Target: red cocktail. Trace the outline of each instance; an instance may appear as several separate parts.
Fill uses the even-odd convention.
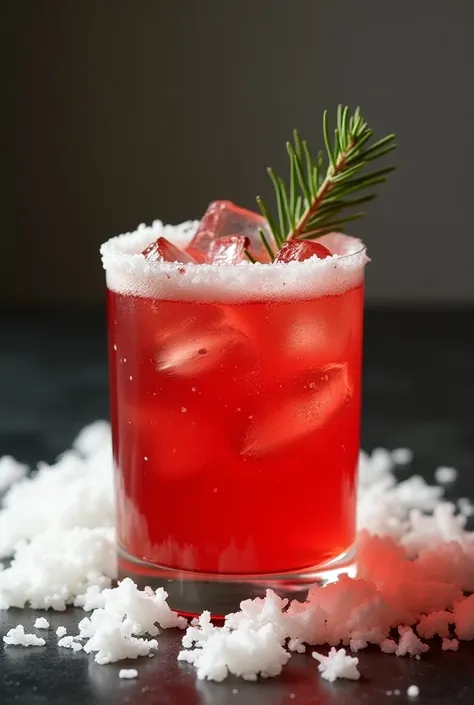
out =
[[[334,257],[276,264],[198,264],[186,262],[148,261],[139,253],[161,233],[182,247],[192,235],[192,227],[163,230],[160,225],[111,240],[103,248],[104,265],[107,270],[111,399],[117,502],[117,529],[120,571],[146,584],[166,584],[172,606],[189,614],[210,608],[217,615],[236,608],[240,599],[262,593],[269,586],[294,595],[311,584],[352,568],[355,531],[356,479],[359,445],[364,249],[359,240],[339,235],[321,237]]]

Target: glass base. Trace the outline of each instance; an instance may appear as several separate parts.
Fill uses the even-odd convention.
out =
[[[348,574],[351,578],[356,576],[355,546],[327,563],[298,571],[267,574],[214,574],[186,571],[160,566],[134,558],[119,546],[118,553],[119,579],[131,577],[142,590],[146,585],[153,588],[164,587],[169,596],[168,603],[172,609],[186,616],[197,616],[204,610],[209,610],[214,618],[220,618],[231,612],[239,611],[241,601],[249,598],[264,597],[266,589],[271,588],[281,597],[305,601],[308,590],[315,585],[322,586],[335,581],[342,574]]]

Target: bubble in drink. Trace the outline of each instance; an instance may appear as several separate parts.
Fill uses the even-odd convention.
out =
[[[209,206],[200,223],[187,251],[195,260],[202,263],[210,261],[208,258],[211,245],[216,239],[231,236],[243,236],[249,238],[249,249],[254,258],[261,262],[268,262],[269,258],[259,234],[259,229],[263,230],[268,240],[272,243],[273,237],[265,218],[259,214],[237,206],[229,201],[214,201]]]

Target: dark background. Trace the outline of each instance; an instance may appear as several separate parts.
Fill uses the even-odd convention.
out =
[[[255,194],[270,195],[265,166],[286,167],[285,141],[296,125],[315,147],[321,145],[321,112],[342,102],[360,106],[378,134],[396,131],[399,145],[395,158],[398,168],[363,222],[350,230],[366,239],[374,263],[369,270],[369,302],[474,302],[474,240],[471,221],[474,149],[473,125],[474,3],[470,0],[356,0],[80,0],[5,0],[2,5],[4,153],[3,219],[0,303],[99,302],[103,296],[103,278],[97,251],[101,241],[159,217],[168,223],[202,215],[210,199],[228,198],[253,209]]]

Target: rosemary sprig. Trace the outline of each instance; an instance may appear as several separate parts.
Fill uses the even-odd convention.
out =
[[[287,141],[287,149],[290,161],[290,175],[289,188],[271,168],[267,170],[275,189],[277,217],[273,215],[261,197],[256,198],[263,216],[267,219],[276,247],[280,248],[285,241],[293,239],[314,239],[364,215],[362,211],[341,216],[348,210],[374,199],[376,193],[348,199],[348,195],[385,182],[387,175],[396,167],[389,167],[361,174],[368,163],[385,155],[396,147],[394,141],[395,135],[391,134],[368,146],[373,133],[364,120],[358,108],[350,115],[348,106],[338,105],[336,125],[332,139],[327,110],[323,115],[323,133],[326,155],[321,151],[313,159],[308,145],[295,129],[293,143]],[[262,230],[260,234],[265,248],[273,261],[275,253]]]

